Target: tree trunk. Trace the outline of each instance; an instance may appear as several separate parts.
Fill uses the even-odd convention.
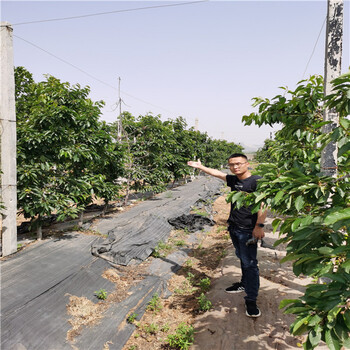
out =
[[[78,225],[80,227],[83,225],[84,211],[82,211],[81,213],[80,211]]]
[[[105,216],[108,209],[109,201],[107,200],[105,200],[105,202],[102,212],[101,216]]]
[[[125,207],[127,204],[130,192],[130,183],[131,181],[130,176],[127,181],[126,193],[123,204]]]
[[[37,219],[37,240],[40,240],[38,241],[42,240],[42,222],[40,214]]]

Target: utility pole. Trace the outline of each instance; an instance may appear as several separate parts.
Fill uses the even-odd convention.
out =
[[[199,119],[197,118],[195,118],[195,126],[194,130],[197,131],[198,131],[199,123]]]
[[[121,79],[119,76],[118,81],[118,82],[119,99],[118,100],[119,110],[118,127],[117,132],[118,140],[121,140],[122,131],[121,108],[121,102],[122,104],[121,97],[121,92],[120,87],[121,83]]]
[[[0,33],[0,58],[0,120],[1,154],[1,204],[6,208],[1,210],[2,225],[1,229],[2,239],[2,255],[6,256],[17,251],[17,226],[16,222],[17,206],[17,188],[16,183],[17,179],[16,168],[16,123],[15,100],[15,91],[14,70],[13,55],[12,28],[9,22],[1,22]]]
[[[343,0],[328,0],[326,37],[325,54],[324,81],[324,94],[326,96],[332,92],[332,87],[330,83],[333,79],[337,78],[341,73],[342,44],[343,30]],[[330,142],[324,149],[321,156],[321,167],[323,175],[336,176],[337,172],[337,154],[338,150],[336,142]],[[323,118],[324,121],[328,121],[331,122],[323,127],[323,133],[329,133],[339,125],[339,117],[334,108],[325,110]]]

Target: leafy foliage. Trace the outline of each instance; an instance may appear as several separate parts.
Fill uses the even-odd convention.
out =
[[[16,89],[17,126],[18,150],[18,205],[26,217],[41,217],[57,211],[58,219],[76,216],[91,200],[93,194],[102,196],[110,200],[118,190],[118,186],[113,182],[121,173],[123,157],[119,145],[113,142],[108,126],[103,122],[99,121],[101,102],[92,102],[88,97],[89,87],[82,88],[78,85],[71,86],[67,83],[62,83],[57,79],[51,76],[47,76],[47,80],[39,83],[34,82],[30,73],[22,67],[15,69]]]
[[[122,116],[122,121],[124,133],[123,138],[124,143],[128,149],[129,159],[126,168],[126,172],[134,190],[160,192],[164,191],[169,182],[178,180],[190,174],[192,170],[187,165],[187,160],[198,158],[202,159],[207,166],[219,168],[225,164],[229,154],[243,150],[242,146],[219,140],[213,140],[208,137],[206,133],[201,133],[192,129],[186,129],[187,125],[183,118],[179,117],[174,120],[161,121],[160,116],[154,116],[150,115],[135,117],[125,111]]]
[[[177,328],[174,334],[172,334],[168,335],[167,339],[170,347],[173,348],[177,349],[186,350],[193,344],[194,340],[194,329],[192,325],[186,325],[183,321]]]
[[[128,315],[127,319],[127,323],[132,324],[133,324],[136,319],[138,316],[138,314],[134,313],[132,313]]]
[[[151,191],[157,193],[165,190],[170,182],[184,178],[193,171],[187,164],[189,159],[200,158],[210,167],[219,167],[226,163],[227,156],[233,152],[240,151],[243,147],[225,141],[213,140],[206,134],[188,128],[185,120],[181,117],[164,121],[158,116],[149,115],[136,117],[125,111],[122,116],[123,137],[118,136],[117,123],[108,124],[100,120],[102,101],[94,102],[89,98],[89,87],[82,87],[77,84],[72,86],[68,83],[48,75],[45,80],[36,84],[31,74],[24,67],[16,67],[15,72],[15,84],[17,119],[18,159],[18,209],[40,229],[43,217],[56,213],[58,221],[70,217],[77,217],[94,198],[103,198],[106,204],[110,201],[119,197],[122,185],[126,187],[125,203],[131,189],[142,192]],[[121,184],[120,178],[126,178],[125,184]]]
[[[155,293],[152,297],[148,304],[147,309],[148,310],[152,311],[156,313],[162,309],[163,308],[160,297],[159,297],[158,293]]]
[[[205,294],[202,292],[199,297],[195,298],[198,300],[199,308],[200,310],[206,312],[204,311],[209,311],[211,309],[212,305],[211,301],[207,298]]]
[[[99,290],[94,292],[94,294],[98,299],[102,300],[106,300],[107,298],[107,293],[105,289],[101,289]]]
[[[209,277],[208,277],[201,279],[199,283],[199,284],[201,291],[206,292],[210,289],[211,283],[211,281]]]
[[[276,218],[272,224],[275,231],[279,228],[280,238],[276,244],[287,243],[287,255],[282,261],[293,261],[293,270],[296,275],[305,274],[321,281],[327,279],[330,283],[320,284],[314,283],[307,286],[305,293],[300,299],[283,301],[280,307],[286,307],[285,312],[295,314],[296,319],[291,326],[291,332],[296,335],[307,333],[304,349],[314,349],[321,340],[326,342],[330,349],[339,349],[343,346],[349,347],[350,315],[350,240],[349,236],[350,220],[350,186],[349,179],[350,163],[349,130],[350,122],[348,118],[350,95],[350,73],[333,80],[333,93],[324,99],[322,77],[314,76],[307,81],[300,81],[295,91],[284,89],[285,94],[276,96],[272,100],[256,98],[254,105],[258,107],[258,112],[242,117],[246,124],[269,125],[282,124],[281,130],[276,133],[276,139],[269,145],[274,157],[273,162],[262,163],[256,171],[264,177],[259,182],[257,191],[251,194],[231,193],[229,199],[239,205],[253,205],[253,211],[258,211],[262,202],[284,218]],[[339,147],[338,158],[338,174],[336,178],[325,176],[321,171],[320,163],[321,151],[330,142],[337,142]],[[322,134],[323,119],[322,115],[324,108],[335,108],[339,114],[340,124],[328,134]]]
[[[263,147],[259,148],[256,153],[255,156],[255,160],[260,163],[271,163],[275,161],[276,161],[274,154],[274,146],[276,142],[275,140],[267,139],[264,142],[264,143]]]

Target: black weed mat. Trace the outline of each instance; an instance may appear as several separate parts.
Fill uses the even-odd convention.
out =
[[[198,214],[184,214],[180,216],[175,218],[169,219],[168,222],[176,229],[183,229],[188,231],[189,232],[194,232],[198,231],[202,229],[206,226],[211,226],[215,225],[215,222],[211,219],[202,215]]]
[[[100,220],[94,229],[103,234],[108,232],[109,236],[108,242],[92,236],[74,233],[68,233],[59,238],[38,242],[1,262],[1,348],[5,350],[102,350],[108,345],[110,350],[121,350],[136,327],[125,321],[131,309],[141,317],[153,295],[157,293],[164,296],[168,294],[166,283],[173,273],[177,271],[186,259],[188,251],[184,248],[164,258],[155,259],[152,263],[143,279],[130,289],[123,300],[111,304],[98,324],[90,327],[83,327],[73,343],[67,340],[67,332],[72,328],[68,321],[71,317],[66,311],[70,295],[80,297],[84,296],[95,303],[99,300],[94,296],[94,292],[104,288],[109,295],[115,288],[115,284],[102,277],[103,272],[112,265],[119,264],[137,263],[147,258],[159,241],[166,240],[172,228],[167,219],[187,214],[196,202],[208,203],[219,190],[222,185],[221,181],[207,177],[203,177],[191,183],[171,191],[166,192],[152,200],[141,203],[125,212],[109,218]],[[91,245],[95,255],[91,255]]]
[[[161,241],[165,241],[173,228],[168,220],[176,221],[176,218],[188,215],[191,209],[200,209],[211,203],[212,199],[219,193],[219,189],[224,183],[220,180],[206,176],[170,191],[164,192],[153,199],[149,200],[130,209],[122,215],[100,220],[98,224],[92,228],[100,233],[109,235],[107,239],[101,239],[92,245],[92,254],[107,260],[114,264],[121,265],[127,265],[131,262],[136,263],[143,261],[151,254],[155,246]],[[204,226],[200,222],[206,221],[205,225],[213,224],[209,221],[198,215],[198,227],[202,228]],[[195,220],[192,220],[192,226]]]

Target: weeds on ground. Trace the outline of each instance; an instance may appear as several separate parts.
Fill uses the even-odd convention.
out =
[[[201,279],[199,283],[199,288],[200,286],[201,291],[205,292],[209,290],[210,288],[211,282],[209,277],[207,277],[202,279]]]
[[[174,242],[175,246],[180,247],[182,247],[186,245],[186,242],[183,240],[178,240]]]
[[[193,213],[201,216],[206,217],[210,216],[210,214],[204,210],[201,210],[197,208],[193,208],[192,211]]]
[[[186,325],[183,321],[177,328],[174,334],[170,334],[167,338],[167,342],[168,342],[170,347],[183,350],[187,350],[193,344],[194,340],[194,329],[192,325]]]
[[[106,300],[107,298],[107,293],[105,289],[100,289],[99,291],[95,291],[94,294],[98,299],[102,300]]]
[[[211,301],[206,297],[204,293],[200,293],[202,294],[200,296],[195,299],[197,299],[199,304],[199,308],[200,310],[206,312],[204,311],[209,311],[211,309],[212,305]]]
[[[130,314],[127,318],[127,322],[130,324],[133,324],[136,319],[138,315],[139,314],[134,313]]]
[[[216,232],[219,233],[220,233],[227,230],[227,227],[225,226],[218,226]]]
[[[193,267],[194,262],[192,261],[194,260],[188,259],[187,259],[184,264],[185,269],[186,268],[190,268]]]
[[[161,303],[161,300],[157,293],[155,293],[152,298],[149,302],[147,308],[147,310],[155,312],[155,313],[161,310],[163,307]]]
[[[144,333],[151,334],[155,335],[157,333],[158,329],[158,325],[154,323],[150,323],[152,324],[146,324],[143,326],[143,330],[146,332]]]
[[[168,323],[167,323],[161,327],[160,330],[165,333],[169,331],[170,327]]]
[[[195,275],[193,273],[189,272],[187,274],[186,280],[187,280],[189,284],[193,286],[194,285],[194,281]]]
[[[190,294],[197,290],[196,289],[196,288],[192,286],[188,280],[186,278],[186,281],[183,281],[180,288],[176,288],[174,291],[174,293],[181,295],[188,294]]]
[[[171,245],[164,242],[160,241],[156,246],[153,251],[151,255],[156,258],[164,257],[172,251],[172,247]]]

